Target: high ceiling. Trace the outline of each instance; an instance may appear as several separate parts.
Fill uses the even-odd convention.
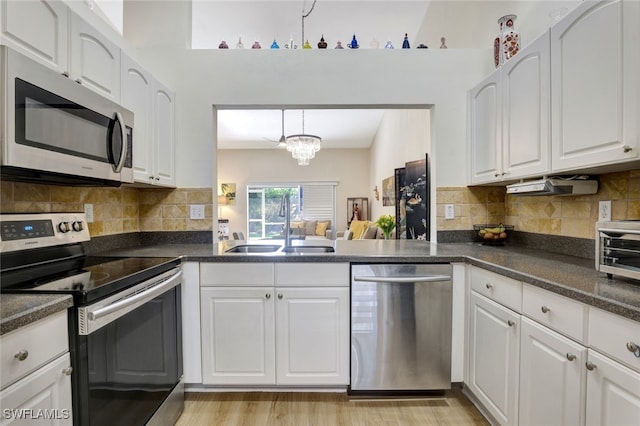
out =
[[[317,0],[310,14],[304,20],[304,36],[316,50],[320,37],[324,36],[329,49],[333,49],[339,39],[345,47],[355,33],[361,49],[382,49],[388,39],[399,50],[406,32],[412,49],[422,42],[432,49],[440,48],[440,37],[444,36],[449,49],[471,48],[491,50],[498,30],[497,21],[499,17],[508,14],[517,14],[516,27],[525,46],[557,19],[579,4],[582,0]],[[302,16],[310,11],[314,0],[124,0],[128,4],[140,3],[144,9],[159,8],[174,1],[185,3],[191,22],[177,23],[189,29],[184,33],[168,28],[150,38],[145,38],[146,33],[140,33],[133,44],[142,47],[146,44],[177,43],[176,36],[190,31],[190,47],[194,49],[217,49],[220,42],[224,40],[232,51],[241,38],[244,49],[250,49],[254,41],[259,41],[263,49],[268,49],[275,38],[282,50],[291,38],[299,49],[303,42]],[[371,146],[385,110],[331,109],[314,109],[310,108],[305,111],[305,132],[322,136],[324,148],[360,148]],[[280,109],[269,110],[218,110],[218,149],[270,149],[282,135]],[[302,132],[301,111],[287,109],[285,116],[285,135]],[[85,3],[117,3],[123,0],[84,0]]]

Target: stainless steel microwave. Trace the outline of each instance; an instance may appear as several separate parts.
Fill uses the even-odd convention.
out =
[[[2,112],[0,116],[1,168],[2,178],[8,180],[30,181],[73,185],[118,186],[122,183],[133,183],[132,147],[133,139],[133,113],[127,110],[76,82],[4,46],[0,46],[0,62],[2,77],[0,81]]]
[[[608,277],[616,275],[640,280],[640,220],[624,220],[622,221],[615,221],[597,222],[596,227],[596,267],[599,271],[607,273]]]

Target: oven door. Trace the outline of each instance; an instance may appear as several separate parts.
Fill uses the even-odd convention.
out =
[[[77,309],[77,332],[74,359],[74,417],[79,425],[141,425],[147,423],[165,402],[174,404],[174,389],[181,389],[182,366],[181,315],[180,281],[182,272],[176,269],[95,304]],[[182,396],[179,410],[174,415],[176,420],[182,408]]]
[[[26,170],[54,173],[119,183],[124,182],[133,183],[132,154],[132,139],[133,113],[67,78],[7,48],[2,48],[2,56],[6,59],[5,96],[3,100],[7,113],[4,124],[5,132],[2,160],[2,166],[8,169],[2,173],[18,175],[20,170],[27,174]]]

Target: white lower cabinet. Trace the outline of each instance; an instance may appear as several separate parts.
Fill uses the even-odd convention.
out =
[[[640,358],[632,351],[640,342],[640,324],[636,322],[528,284],[522,286],[522,313],[517,312],[502,304],[516,300],[517,288],[513,282],[509,285],[511,297],[506,297],[504,292],[497,291],[504,287],[505,277],[471,266],[469,285],[469,314],[466,386],[482,410],[490,416],[493,422],[502,425],[594,425],[603,426],[638,425],[640,417]],[[477,292],[486,289],[486,297]],[[492,285],[482,286],[483,281]]]
[[[202,384],[229,385],[345,386],[349,384],[349,265],[325,264],[327,276],[334,276],[336,271],[344,271],[343,285],[327,287],[311,285],[324,280],[317,273],[301,274],[295,287],[284,278],[280,280],[285,285],[277,286],[272,264],[201,264]],[[279,269],[281,277],[290,276],[291,271],[305,271],[301,264],[292,264]],[[262,284],[257,286],[248,286],[250,282]],[[227,285],[221,285],[228,275]]]
[[[349,346],[349,288],[340,288],[326,287],[324,288],[277,288],[276,315],[277,369],[276,383],[286,385],[343,385],[349,383],[349,359],[347,353]]]
[[[0,400],[3,411],[3,425],[22,424],[32,424],[67,425],[72,425],[73,421],[71,409],[72,405],[71,390],[71,373],[66,373],[69,369],[71,356],[67,353],[49,363],[0,392]]]
[[[519,394],[519,424],[532,426],[543,425],[579,425],[584,423],[584,399],[586,388],[585,367],[587,348],[523,316],[521,323],[520,375]]]
[[[1,354],[0,359],[0,373],[1,377],[0,404],[2,408],[2,425],[19,424],[73,425],[72,411],[71,368],[68,340],[67,311],[62,311],[3,335],[0,339]]]
[[[201,289],[201,294],[203,369],[203,383],[232,385],[247,384],[273,384],[275,380],[275,358],[274,287],[208,287]]]
[[[469,356],[469,368],[468,387],[483,406],[500,424],[510,425],[517,424],[518,414],[518,382],[520,338],[520,315],[472,291],[470,299]]]
[[[640,373],[633,370],[589,348],[588,354],[587,373],[586,424],[595,426],[606,425],[625,426],[623,425],[636,426],[640,423]]]

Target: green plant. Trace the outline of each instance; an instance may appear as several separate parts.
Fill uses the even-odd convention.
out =
[[[395,217],[391,215],[381,215],[375,223],[382,231],[386,239],[390,239],[391,233],[394,229],[396,225]]]

